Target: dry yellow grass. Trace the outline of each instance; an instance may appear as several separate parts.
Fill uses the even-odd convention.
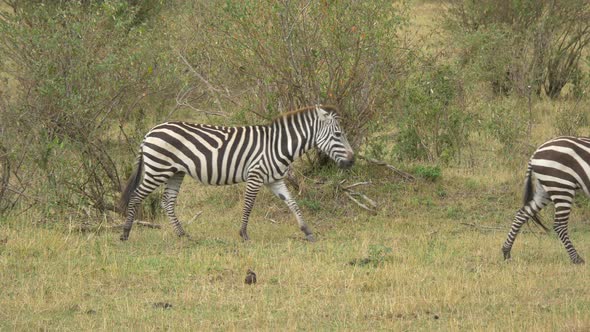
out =
[[[512,261],[503,262],[500,248],[516,205],[514,185],[508,186],[483,174],[466,177],[449,172],[437,183],[399,184],[379,189],[381,202],[389,200],[374,217],[346,204],[347,216],[331,217],[305,210],[305,214],[320,240],[314,244],[305,243],[286,207],[269,195],[261,195],[252,219],[250,243],[241,243],[237,231],[241,207],[239,202],[223,205],[235,199],[242,187],[218,188],[189,185],[182,192],[179,214],[185,221],[201,208],[205,212],[186,227],[193,240],[178,239],[166,224],[162,230],[135,228],[128,243],[118,241],[118,232],[102,231],[84,234],[55,225],[30,226],[30,216],[22,216],[2,224],[0,231],[0,281],[3,295],[0,301],[0,330],[54,330],[126,329],[143,330],[167,329],[180,330],[305,329],[482,330],[584,330],[590,328],[590,290],[587,286],[588,266],[572,266],[557,237],[524,232],[516,242]],[[574,216],[572,237],[583,255],[590,254],[588,223],[580,223],[579,214]],[[249,267],[258,274],[256,285],[246,285],[243,280]],[[211,193],[214,201],[195,200],[195,192]],[[274,218],[274,223],[264,217],[268,214]]]

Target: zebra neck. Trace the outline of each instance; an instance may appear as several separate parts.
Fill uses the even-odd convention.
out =
[[[274,154],[281,159],[283,164],[289,164],[315,146],[315,121],[299,116],[291,116],[275,121],[271,126],[271,138],[272,136]]]

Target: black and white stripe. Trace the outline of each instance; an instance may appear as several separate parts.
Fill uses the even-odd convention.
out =
[[[304,221],[296,202],[291,196],[283,180],[290,164],[297,158],[315,146],[328,155],[342,167],[351,167],[354,162],[354,154],[338,122],[336,110],[329,106],[314,106],[284,114],[268,125],[239,127],[228,127],[180,122],[169,122],[158,125],[147,133],[142,143],[137,168],[130,178],[121,198],[121,205],[128,213],[121,240],[127,240],[132,226],[137,208],[144,198],[161,185],[165,184],[162,204],[177,234],[182,237],[185,233],[175,213],[176,199],[185,173],[202,183],[210,185],[229,185],[243,182],[247,183],[240,235],[244,240],[248,240],[247,227],[248,219],[256,197],[261,187],[265,185],[277,196],[286,203],[297,219],[300,228],[305,234],[308,240],[313,241],[313,235]]]
[[[502,249],[506,260],[510,257],[510,252],[516,236],[524,223],[531,218],[545,228],[541,223],[537,216],[540,210],[548,204],[553,203],[555,207],[554,228],[565,248],[572,262],[576,264],[584,263],[583,259],[579,256],[568,235],[568,221],[576,189],[581,189],[586,195],[590,196],[590,138],[584,137],[558,137],[543,144],[536,150],[528,164],[525,183],[524,205],[516,214],[510,231]]]

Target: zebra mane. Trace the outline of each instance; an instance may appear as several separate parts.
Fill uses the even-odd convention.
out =
[[[293,115],[310,111],[313,111],[318,107],[332,114],[337,118],[340,118],[339,113],[339,112],[336,106],[332,105],[315,105],[313,106],[309,106],[305,107],[295,110],[282,113],[276,117],[272,120],[273,123],[282,119],[293,116]]]

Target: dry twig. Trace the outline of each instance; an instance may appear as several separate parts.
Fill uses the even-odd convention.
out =
[[[492,226],[478,225],[474,223],[470,223],[462,222],[460,224],[471,227],[475,228],[481,231],[495,231],[508,232],[508,227]],[[529,233],[529,232],[533,234],[546,234],[546,232],[537,232],[531,229],[532,230],[523,230],[525,229],[521,230],[521,233]]]
[[[415,181],[415,177],[412,175],[408,173],[404,172],[389,164],[383,161],[359,155],[358,158],[361,159],[366,160],[366,161],[380,166],[384,166],[392,171],[407,181]]]
[[[227,113],[223,111],[221,107],[221,103],[217,95],[223,92],[221,89],[216,88],[199,73],[179,51],[178,56],[182,61],[195,76],[202,82],[203,82],[215,99],[215,101],[219,109],[219,112],[207,112],[196,108],[186,102],[186,97],[193,89],[189,88],[187,91],[181,90],[177,96],[177,101],[178,105],[190,107],[192,109],[199,112],[202,112],[213,115],[218,115],[228,117]]]
[[[345,195],[354,202],[360,207],[372,213],[376,213],[377,203],[366,195],[362,193],[351,190],[352,188],[363,185],[368,185],[372,183],[369,181],[355,183],[347,186],[342,187],[342,184],[346,181],[344,180],[338,184],[338,187],[344,191]],[[360,199],[355,198],[355,196],[359,197]]]
[[[202,211],[200,211],[196,213],[195,216],[192,217],[191,220],[190,220],[186,223],[187,225],[190,224],[194,221],[204,212]]]
[[[160,229],[161,227],[161,225],[160,224],[156,224],[144,221],[135,221],[134,223],[138,225],[148,227],[146,228]],[[124,224],[117,224],[119,225],[114,225],[109,227],[109,228],[114,229],[123,228]]]

